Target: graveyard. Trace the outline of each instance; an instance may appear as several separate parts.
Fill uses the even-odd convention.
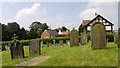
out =
[[[48,38],[40,38],[28,40],[27,41],[28,44],[24,45],[26,44],[21,43],[21,41],[17,39],[18,37],[15,33],[12,38],[13,40],[9,43],[9,46],[4,47],[4,50],[0,53],[2,56],[2,66],[117,66],[119,65],[118,56],[119,40],[120,36],[114,33],[112,34],[106,34],[105,27],[103,23],[101,22],[94,22],[91,26],[91,34],[87,34],[84,32],[80,35],[82,36],[78,36],[78,31],[75,29],[71,30],[69,34],[70,34],[70,37],[66,37]],[[115,42],[110,42],[110,41],[114,41]]]
[[[107,43],[107,47],[108,47],[107,49],[91,50],[91,47],[89,43],[85,44],[84,46],[79,44],[81,46],[78,46],[70,48],[70,46],[65,44],[62,46],[57,46],[53,47],[51,44],[50,47],[45,46],[45,47],[41,49],[41,56],[51,56],[50,58],[34,66],[117,66],[118,64],[118,50],[117,45],[112,42],[108,42],[110,43]],[[5,66],[17,66],[15,65],[19,63],[33,58],[37,56],[35,56],[29,57],[29,46],[24,46],[24,50],[25,58],[21,59],[11,59],[10,50],[4,51],[2,53],[2,65]]]
[[[57,67],[62,66],[66,66],[74,68],[74,66],[82,66],[86,68],[91,66],[91,68],[95,66],[101,67],[102,66],[116,66],[114,67],[120,66],[119,50],[120,46],[120,29],[119,25],[117,21],[116,15],[110,10],[115,10],[110,8],[111,7],[114,8],[112,6],[108,7],[107,2],[100,5],[103,5],[101,9],[99,6],[98,8],[99,4],[90,2],[80,3],[73,2],[73,3],[66,2],[64,3],[60,2],[51,3],[53,2],[47,3],[42,2],[38,3],[21,3],[23,2],[17,3],[11,3],[11,7],[9,3],[3,3],[2,5],[3,7],[4,5],[3,10],[9,10],[9,12],[3,12],[3,15],[5,15],[3,19],[7,18],[6,21],[1,21],[0,24],[2,31],[0,35],[1,35],[2,39],[0,39],[0,49],[1,49],[0,53],[1,59],[0,66],[7,67],[22,67],[26,66],[30,67],[34,66],[36,67],[53,66]],[[109,8],[109,10],[110,11],[105,11],[108,10],[107,8]],[[100,11],[98,10],[102,10],[102,12]],[[9,20],[9,16],[11,20]],[[110,3],[113,5],[115,4]],[[107,6],[103,6],[106,5],[107,3]]]

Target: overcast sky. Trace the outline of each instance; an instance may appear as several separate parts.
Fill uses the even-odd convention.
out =
[[[46,23],[53,29],[60,27],[65,26],[69,29],[76,28],[77,30],[79,26],[82,22],[82,20],[91,20],[95,17],[95,13],[97,13],[101,15],[114,24],[114,29],[116,30],[118,27],[118,0],[107,0],[105,3],[104,0],[96,0],[96,1],[92,0],[87,0],[84,2],[76,2],[78,1],[72,2],[54,2],[55,1],[49,2],[41,2],[37,1],[28,2],[30,1],[24,2],[25,1],[20,2],[16,0],[14,0],[11,2],[7,0],[2,2],[1,1],[0,5],[2,5],[2,7],[0,7],[2,9],[1,13],[2,11],[2,18],[0,18],[1,23],[3,24],[7,24],[9,22],[13,22],[13,21],[17,22],[20,26],[25,28],[25,29],[29,30],[29,25],[33,23],[32,22],[36,21],[40,21],[42,23]],[[101,1],[99,2],[95,2],[98,1]],[[72,0],[70,1],[75,1],[73,0]]]

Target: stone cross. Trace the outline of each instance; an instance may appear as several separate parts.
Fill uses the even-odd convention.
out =
[[[14,40],[18,38],[18,35],[17,37],[15,33],[12,38],[13,40],[14,38]]]
[[[16,39],[19,37],[15,35],[17,34],[14,34],[12,38],[14,40],[13,44],[14,42],[15,47],[17,47],[16,43]]]

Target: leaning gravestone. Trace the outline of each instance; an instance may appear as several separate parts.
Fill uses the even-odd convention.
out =
[[[120,29],[119,27],[118,34],[118,48],[120,48]]]
[[[15,37],[16,34],[15,33],[13,38],[12,37],[13,40],[10,45],[10,47],[11,55],[12,59],[17,59],[24,58],[24,52],[23,47],[20,41],[15,38],[19,38],[17,37]]]
[[[94,22],[91,27],[91,48],[93,49],[97,49],[106,48],[106,33],[104,24],[101,22]]]
[[[70,47],[77,46],[79,46],[79,42],[78,35],[78,31],[73,28],[73,29],[70,33]]]
[[[36,56],[41,54],[41,45],[39,40],[31,40],[29,46],[29,55],[32,56]]]
[[[117,44],[118,38],[118,34],[117,32],[114,36],[114,43]]]
[[[82,45],[87,44],[87,36],[85,32],[84,31],[81,35],[81,41],[80,41]]]
[[[63,41],[61,39],[59,42],[59,46],[63,45]]]

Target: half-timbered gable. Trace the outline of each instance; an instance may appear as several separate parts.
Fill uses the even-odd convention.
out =
[[[115,24],[113,24],[102,16],[101,15],[97,15],[93,20],[83,20],[82,27],[83,25],[83,31],[87,33],[90,33],[90,31],[92,23],[93,23],[97,21],[103,22],[103,24],[104,24],[106,28],[106,32],[108,33],[112,33],[113,31],[113,25]]]

